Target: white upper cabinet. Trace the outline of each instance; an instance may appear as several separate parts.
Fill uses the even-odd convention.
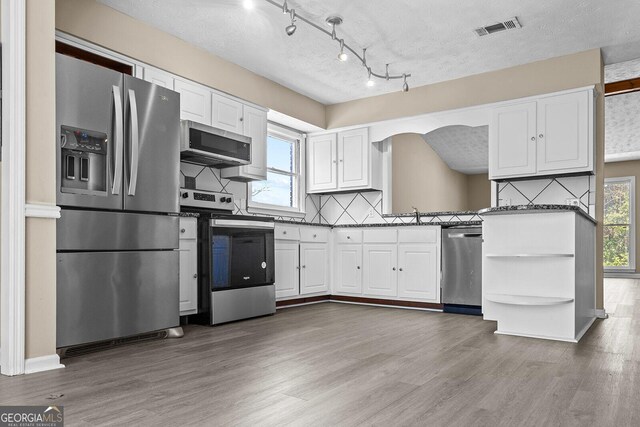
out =
[[[362,128],[331,134],[312,135],[308,138],[307,147],[307,193],[327,193],[337,191],[368,189],[381,189],[382,181],[382,157],[379,144],[369,142],[368,128]]]
[[[337,159],[337,138],[336,134],[325,134],[327,135],[313,136],[308,138],[307,147],[307,170],[308,192],[313,192],[331,190],[337,189],[337,169],[336,165]]]
[[[240,102],[213,92],[212,97],[212,109],[211,126],[239,134],[244,134],[243,113],[243,104]]]
[[[517,177],[589,172],[593,172],[594,158],[593,127],[593,90],[581,90],[581,91],[545,96],[532,101],[507,105],[493,108],[489,133],[489,179],[501,179]]]
[[[148,67],[144,69],[144,80],[150,82],[159,86],[174,90],[174,79],[171,74],[161,70],[152,67]]]
[[[369,152],[370,146],[367,128],[342,132],[338,134],[338,187],[342,189],[355,188],[366,186],[369,181]]]
[[[246,181],[255,180],[265,180],[267,177],[267,160],[266,156],[267,142],[267,112],[261,109],[245,105],[243,107],[243,134],[252,138],[251,145],[251,164],[237,167],[222,169],[222,178]]]
[[[184,120],[190,120],[207,125],[211,125],[211,91],[206,87],[179,79],[175,79],[175,91],[180,92],[180,118]]]
[[[545,98],[538,101],[537,112],[538,144],[538,171],[546,173],[564,173],[589,169],[592,163],[593,149],[590,144],[592,128],[589,121],[589,93],[585,91],[570,94]]]
[[[500,107],[493,110],[489,132],[490,148],[490,178],[510,177],[536,174],[536,102],[529,102],[521,104]]]

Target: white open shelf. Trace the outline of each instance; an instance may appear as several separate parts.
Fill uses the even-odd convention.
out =
[[[502,304],[529,306],[548,306],[566,304],[572,303],[574,300],[573,298],[551,297],[530,296],[522,295],[492,294],[488,294],[485,298],[489,301]]]

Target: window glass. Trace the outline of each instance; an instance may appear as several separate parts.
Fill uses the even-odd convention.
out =
[[[604,197],[604,266],[611,269],[622,268],[630,268],[632,260],[631,256],[632,250],[633,215],[632,196],[633,185],[630,179],[614,179],[605,181]]]

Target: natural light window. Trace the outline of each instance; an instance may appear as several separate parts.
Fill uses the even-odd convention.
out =
[[[254,182],[249,187],[250,194],[249,207],[256,211],[262,210],[292,213],[303,213],[302,205],[304,187],[302,183],[301,142],[302,138],[301,134],[273,124],[269,124],[267,142],[267,180]]]
[[[604,267],[609,270],[635,270],[635,200],[635,177],[621,177],[605,179],[604,196]]]

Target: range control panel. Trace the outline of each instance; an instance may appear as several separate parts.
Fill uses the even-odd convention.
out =
[[[196,208],[211,209],[217,209],[233,211],[235,207],[233,196],[232,194],[226,193],[213,192],[202,190],[180,189],[180,206],[187,206]]]

